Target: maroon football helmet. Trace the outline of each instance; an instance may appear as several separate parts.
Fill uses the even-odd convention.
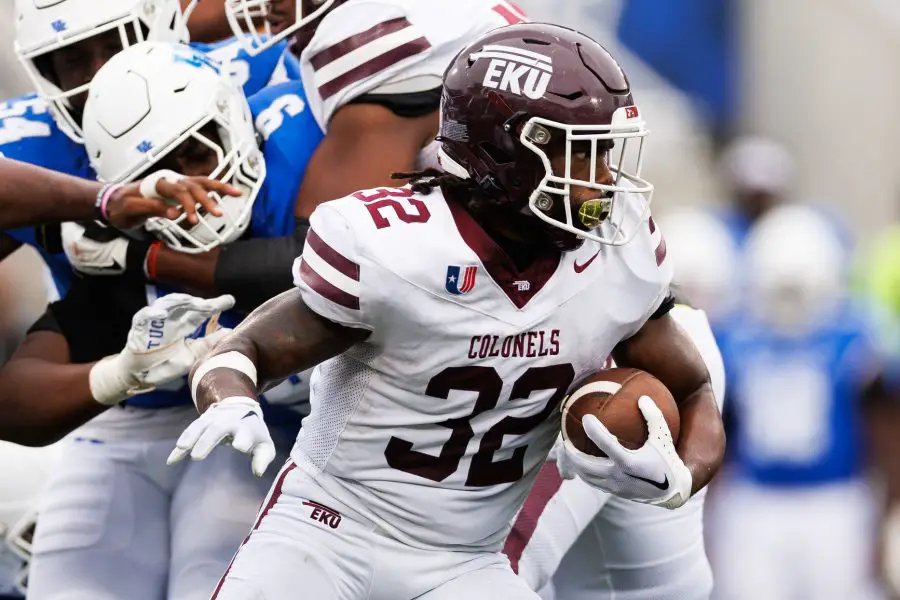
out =
[[[292,52],[298,55],[311,39],[317,25],[327,13],[347,0],[226,0],[225,5],[227,19],[234,35],[241,42],[248,53],[254,56],[287,38],[294,37],[291,47]]]
[[[575,236],[615,245],[626,244],[637,231],[637,225],[647,217],[653,186],[640,177],[644,137],[649,133],[632,98],[629,82],[619,65],[599,43],[571,29],[542,23],[526,23],[493,30],[460,52],[445,73],[442,99],[439,159],[444,171],[477,182],[492,208],[504,210],[512,218],[539,217],[546,235],[549,224],[559,247],[570,250]],[[571,188],[575,186],[596,191],[589,200],[573,206]],[[573,174],[573,155],[583,165],[590,164],[590,173]],[[597,163],[606,155],[605,179],[598,174]]]

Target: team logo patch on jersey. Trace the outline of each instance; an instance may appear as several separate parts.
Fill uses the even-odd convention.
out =
[[[52,22],[51,26],[55,32],[60,33],[66,31],[68,27],[66,21],[59,19]]]
[[[448,292],[454,295],[461,295],[470,292],[475,286],[477,270],[478,266],[466,266],[464,269],[459,266],[448,266],[445,287]]]
[[[542,98],[548,87],[553,70],[551,57],[531,51],[510,46],[496,45],[486,45],[482,50],[471,55],[469,60],[490,59],[482,84],[485,87],[496,89],[532,99]]]
[[[148,140],[144,140],[137,145],[136,149],[142,153],[146,153],[153,149],[153,143]]]

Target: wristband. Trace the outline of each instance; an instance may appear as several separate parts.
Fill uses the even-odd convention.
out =
[[[96,195],[95,208],[97,219],[104,223],[108,223],[108,214],[107,210],[109,201],[113,193],[125,186],[121,184],[110,183],[102,186]]]
[[[229,351],[211,357],[199,365],[192,378],[191,383],[191,394],[196,405],[197,389],[202,379],[214,369],[223,368],[234,370],[248,377],[255,387],[257,384],[257,372],[256,367],[252,361],[245,355],[237,351]]]
[[[157,261],[159,252],[162,245],[162,241],[156,241],[149,245],[146,252],[143,256],[142,266],[144,274],[148,281],[155,282],[157,277]]]

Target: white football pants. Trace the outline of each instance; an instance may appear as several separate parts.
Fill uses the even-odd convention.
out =
[[[703,537],[704,494],[695,497],[675,511],[629,501],[600,491],[579,479],[562,480],[553,464],[548,462],[543,467],[529,497],[519,514],[504,549],[520,576],[545,599],[566,600],[708,600],[712,587],[712,575],[705,551]]]
[[[403,544],[381,532],[378,528],[323,492],[313,479],[289,460],[278,476],[250,534],[217,588],[213,598],[219,600],[538,600],[538,595],[513,573],[506,558],[498,552],[461,552],[417,549]]]
[[[715,599],[720,600],[858,600],[876,597],[874,578],[875,521],[871,494],[861,481],[788,489],[764,488],[723,478],[715,492],[710,508],[710,552],[716,576]]]
[[[217,448],[205,461],[180,463],[169,468],[165,462],[177,438],[170,436],[152,441],[110,441],[80,436],[75,432],[62,451],[62,457],[48,487],[38,519],[29,582],[29,600],[207,600],[252,522],[275,474],[273,468],[261,480],[252,475],[248,457],[227,447]],[[170,434],[175,435],[197,415],[193,407],[144,411],[150,421],[178,414]]]

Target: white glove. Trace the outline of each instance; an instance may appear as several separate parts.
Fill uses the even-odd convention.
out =
[[[581,452],[568,441],[564,442],[563,449],[555,454],[558,469],[564,478],[572,478],[575,474],[594,487],[633,501],[660,506],[671,509],[678,508],[690,498],[692,486],[692,475],[677,453],[668,426],[662,413],[650,397],[642,396],[637,403],[647,423],[649,434],[647,442],[638,450],[631,450],[622,446],[614,435],[593,415],[585,415],[581,420],[587,436],[609,457],[597,457]]]
[[[130,396],[152,390],[157,386],[187,374],[194,363],[230,330],[218,329],[218,316],[221,311],[230,309],[234,304],[234,297],[227,295],[205,300],[185,294],[170,294],[157,300],[134,315],[125,348],[119,353],[102,359],[90,370],[90,386],[93,397],[103,405],[115,405]],[[201,338],[190,338],[207,319],[206,336]]]
[[[126,261],[129,242],[127,238],[119,236],[113,229],[105,228],[109,232],[102,236],[89,235],[84,226],[73,222],[66,222],[61,225],[61,233],[63,249],[70,263],[76,270],[89,275],[115,275],[122,274],[126,269]],[[96,237],[101,237],[102,242]]]
[[[230,397],[212,405],[181,434],[176,443],[176,447],[168,457],[167,464],[171,465],[177,463],[190,453],[191,460],[204,460],[219,443],[227,443],[237,450],[251,455],[251,470],[257,477],[262,476],[276,455],[275,447],[263,418],[261,407],[257,401],[248,397]]]

